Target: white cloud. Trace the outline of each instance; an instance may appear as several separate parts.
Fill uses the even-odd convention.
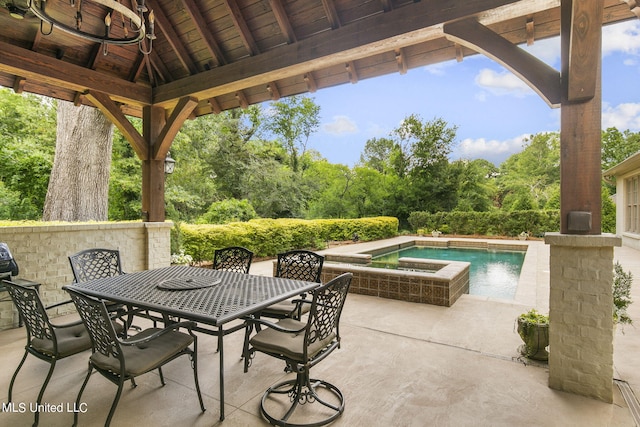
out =
[[[453,67],[457,62],[455,61],[447,61],[443,62],[429,65],[425,67],[424,66],[424,70],[433,75],[441,76],[446,74],[445,71],[449,68]]]
[[[484,68],[480,70],[475,79],[477,85],[496,95],[513,95],[519,97],[535,94],[531,88],[518,77],[512,73],[506,70],[499,73],[493,70]]]
[[[610,127],[615,127],[619,130],[624,130],[628,129],[632,131],[640,131],[640,103],[625,103],[612,107],[607,104],[603,104],[602,121],[602,126],[604,130]]]
[[[484,138],[474,139],[469,138],[462,140],[458,148],[461,157],[473,159],[478,158],[503,157],[522,151],[524,141],[530,137],[530,134],[526,134],[510,139],[501,141],[497,140],[488,140]]]
[[[640,22],[637,20],[630,20],[614,25],[603,27],[602,45],[603,57],[614,52],[623,52],[632,55],[640,55]]]
[[[337,136],[356,133],[358,132],[358,126],[352,119],[347,116],[343,115],[336,115],[338,116],[333,116],[332,121],[328,123],[322,124],[322,130],[332,135]]]
[[[537,40],[531,45],[522,44],[522,49],[528,52],[544,62],[551,66],[559,66],[560,62],[561,48],[559,37],[553,37],[553,38],[541,40]]]

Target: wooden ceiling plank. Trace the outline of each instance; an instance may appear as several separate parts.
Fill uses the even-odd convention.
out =
[[[479,0],[471,3],[460,0],[454,2],[439,0],[444,6],[439,8],[432,2],[423,2],[414,3],[387,13],[376,14],[331,31],[324,31],[291,45],[283,45],[252,57],[169,83],[158,88],[155,92],[154,102],[171,104],[181,97],[190,94],[202,99],[234,92],[250,87],[265,85],[270,81],[278,80],[306,73],[310,70],[327,68],[349,60],[353,60],[442,37],[441,23],[476,15],[481,12],[493,8],[498,8],[502,15],[508,12],[503,6],[511,4],[527,11],[527,1],[509,0]],[[483,18],[490,22],[492,17],[488,15]],[[211,82],[216,82],[217,86],[212,87]]]
[[[83,92],[91,90],[110,94],[115,101],[140,106],[151,104],[152,94],[151,88],[146,87],[122,80],[116,79],[109,75],[66,62],[26,49],[0,41],[0,71],[22,76],[44,84],[62,88],[73,91]]]
[[[185,97],[180,99],[175,108],[174,108],[158,136],[154,149],[153,158],[155,160],[164,160],[176,135],[186,120],[190,117],[192,112],[198,104],[198,99],[191,97]]]
[[[462,45],[482,53],[500,63],[522,79],[552,107],[560,106],[562,95],[560,73],[542,61],[492,31],[473,18],[469,18],[444,25],[444,31],[449,39]]]
[[[269,3],[281,31],[285,39],[287,44],[291,44],[297,41],[297,38],[287,14],[285,10],[281,0],[269,0]]]
[[[149,10],[153,10],[155,18],[156,26],[164,35],[168,43],[171,47],[179,61],[187,72],[191,74],[196,74],[198,70],[190,55],[189,51],[182,42],[173,28],[173,26],[156,0],[147,0],[146,3]]]
[[[323,7],[328,20],[330,25],[332,29],[338,29],[341,25],[340,19],[338,14],[333,0],[322,0]]]
[[[185,6],[185,10],[193,21],[198,32],[205,42],[205,44],[217,66],[223,65],[227,63],[227,61],[217,41],[212,33],[208,28],[207,24],[200,10],[194,0],[182,0],[183,5]]]
[[[569,102],[584,101],[593,98],[595,94],[597,77],[600,72],[599,61],[599,56],[593,53],[601,51],[601,34],[600,30],[603,12],[603,1],[572,1],[572,21],[569,47],[567,91],[567,98]],[[592,30],[594,25],[598,26],[598,31]]]
[[[148,159],[149,153],[146,142],[143,137],[131,123],[113,100],[105,93],[91,90],[90,90],[83,95],[96,107],[101,110],[106,117],[117,127],[130,144],[140,159],[143,160]]]
[[[236,28],[245,47],[251,56],[258,54],[260,51],[258,46],[244,18],[236,0],[223,0],[224,3]]]

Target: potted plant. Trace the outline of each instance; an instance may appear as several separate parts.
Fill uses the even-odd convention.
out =
[[[519,349],[520,353],[528,358],[543,361],[548,361],[548,353],[546,348],[549,344],[549,320],[547,315],[540,314],[534,309],[520,315],[517,320],[517,330],[524,343]]]
[[[442,232],[436,229],[432,230],[432,236],[437,238],[438,237],[442,234]]]

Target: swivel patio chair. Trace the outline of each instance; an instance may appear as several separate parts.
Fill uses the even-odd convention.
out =
[[[284,381],[270,387],[263,395],[260,406],[262,415],[272,424],[282,426],[320,426],[330,423],[344,412],[344,398],[340,390],[334,385],[326,381],[310,378],[310,369],[324,359],[334,350],[340,347],[339,321],[352,277],[352,273],[345,273],[314,290],[307,322],[287,318],[281,319],[275,324],[265,320],[249,317],[246,322],[267,326],[244,344],[245,373],[257,351],[285,361],[287,369],[296,373],[296,378]],[[296,417],[294,413],[299,405],[317,403],[323,406],[320,417],[311,409]],[[285,414],[281,416],[272,414],[278,409]]]
[[[66,301],[55,304],[48,307],[44,307],[36,289],[32,287],[26,287],[4,279],[3,283],[15,305],[25,325],[27,338],[24,355],[11,379],[8,392],[8,401],[12,402],[12,392],[16,378],[29,353],[36,357],[49,363],[50,367],[37,398],[37,408],[41,408],[41,402],[46,388],[52,376],[57,361],[76,354],[91,348],[91,341],[88,333],[81,320],[65,324],[52,324],[45,310],[71,303],[71,301]],[[34,426],[39,424],[39,411],[35,412]]]
[[[215,249],[212,268],[215,270],[221,270],[248,274],[254,253],[253,252],[243,247],[235,246],[216,250]]]
[[[290,279],[301,280],[320,283],[320,279],[324,260],[323,256],[310,251],[302,250],[296,250],[278,254],[275,277],[280,277]],[[298,304],[299,299],[290,299],[282,302],[271,305],[260,312],[260,316],[269,318],[280,319],[288,317],[300,319],[301,315],[309,311],[309,304]],[[300,295],[303,300],[305,295]]]
[[[188,355],[193,369],[195,385],[201,410],[205,411],[198,380],[197,365],[197,336],[191,331],[196,322],[181,322],[172,324],[164,329],[154,328],[147,329],[130,338],[122,340],[117,335],[104,302],[76,291],[68,290],[89,333],[92,346],[92,354],[89,359],[88,372],[76,399],[76,408],[80,405],[82,395],[94,369],[110,381],[117,385],[118,389],[105,423],[105,427],[110,425],[126,381],[158,368],[161,384],[165,385],[162,366],[182,355]],[[78,422],[78,412],[74,416],[74,427]],[[178,331],[179,328],[186,328],[188,333]],[[193,349],[188,347],[193,344]]]

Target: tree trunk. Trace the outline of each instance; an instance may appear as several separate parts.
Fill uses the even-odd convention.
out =
[[[58,100],[57,117],[57,137],[55,155],[43,212],[43,221],[86,221],[90,220],[103,221],[108,219],[108,196],[113,130],[113,124],[96,108],[84,106],[77,107],[68,102]]]

